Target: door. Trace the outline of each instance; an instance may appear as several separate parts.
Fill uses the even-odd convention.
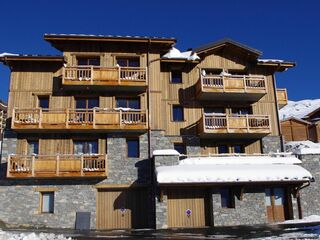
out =
[[[192,228],[209,226],[209,214],[210,216],[208,200],[207,202],[205,189],[189,189],[182,188],[178,189],[168,189],[167,193],[168,195],[168,226],[171,227]]]
[[[129,229],[133,228],[137,229],[150,227],[148,225],[148,212],[149,208],[148,199],[148,191],[145,189],[120,189],[118,190],[104,190],[98,191],[97,196],[97,229]]]
[[[287,206],[286,192],[284,188],[266,188],[265,191],[265,200],[267,211],[267,216],[268,222],[280,222],[286,220],[286,216],[288,211]]]

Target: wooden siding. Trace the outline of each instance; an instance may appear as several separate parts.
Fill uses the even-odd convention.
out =
[[[147,190],[143,189],[124,189],[100,190],[97,193],[97,229],[121,229],[142,228],[146,228],[149,226],[148,221],[148,209],[149,211],[148,202],[148,194]]]
[[[291,141],[303,141],[310,140],[309,137],[309,131],[310,125],[306,123],[294,120],[295,119],[288,119],[290,120],[282,121],[281,124],[281,129],[282,135],[283,135],[286,142]]]
[[[168,227],[171,228],[177,227],[180,228],[193,228],[210,226],[208,214],[209,213],[208,209],[209,205],[205,190],[200,188],[194,189],[190,189],[180,188],[178,189],[167,189],[168,203],[167,202],[168,212]]]

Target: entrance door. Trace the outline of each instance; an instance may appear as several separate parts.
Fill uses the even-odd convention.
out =
[[[97,229],[123,229],[140,228],[144,228],[148,227],[148,197],[147,190],[143,189],[121,189],[117,190],[104,190],[98,191],[97,196]]]
[[[168,195],[168,227],[180,227],[187,228],[204,227],[209,225],[209,205],[206,200],[207,200],[205,192],[205,189],[168,189],[167,193]]]
[[[267,211],[267,216],[268,222],[280,222],[285,220],[286,219],[287,207],[286,193],[284,188],[266,188],[265,191],[266,197],[265,195],[265,200]]]

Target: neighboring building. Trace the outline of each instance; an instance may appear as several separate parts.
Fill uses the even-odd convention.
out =
[[[0,211],[0,220],[11,225],[36,225],[40,227],[74,228],[76,219],[83,214],[93,229],[135,228],[200,227],[218,225],[259,224],[293,218],[292,195],[313,178],[307,171],[296,165],[297,160],[292,158],[285,160],[259,155],[282,150],[274,72],[294,67],[295,63],[269,59],[258,59],[262,52],[231,40],[223,40],[183,53],[172,47],[177,41],[173,38],[45,34],[45,40],[62,52],[62,56],[13,55],[0,58],[11,70],[8,116],[11,121],[11,128],[6,130],[2,158],[3,173],[0,185],[2,207]],[[191,167],[189,180],[160,178],[159,171],[162,166],[165,174],[173,169],[184,173],[179,163],[189,164],[191,155],[200,156],[214,154],[254,154],[258,156],[240,161],[238,156],[229,158],[240,165],[224,164],[220,166],[221,172],[233,171],[236,175],[220,179],[208,177],[207,181],[193,177],[204,170],[199,167]],[[245,177],[247,168],[251,170],[246,178],[234,178],[238,174]],[[185,162],[179,161],[178,152],[186,157]],[[267,168],[262,177],[255,176],[255,172],[262,172]],[[159,152],[153,156],[153,151],[163,149],[172,149]],[[210,162],[208,169],[214,171]]]
[[[281,128],[282,134],[286,142],[293,141],[304,141],[309,140],[315,142],[320,142],[320,102],[319,98],[314,100],[303,100],[295,102],[293,101],[289,101],[289,104],[280,110]]]
[[[7,106],[4,102],[0,100],[0,142],[2,139],[2,134],[5,127],[6,122],[7,110]]]

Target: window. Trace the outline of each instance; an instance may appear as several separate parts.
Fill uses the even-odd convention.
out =
[[[245,153],[245,149],[244,146],[240,145],[234,145],[233,147],[234,153]]]
[[[41,204],[41,213],[54,213],[54,192],[41,192]]]
[[[28,155],[37,154],[39,154],[39,141],[35,140],[31,140],[33,141],[28,141]]]
[[[49,107],[49,96],[38,96],[38,106],[39,108],[43,108],[48,109]]]
[[[89,65],[100,66],[100,57],[77,57],[77,64],[80,66],[85,66]]]
[[[182,83],[182,72],[178,71],[172,71],[171,74],[171,83]]]
[[[220,154],[229,153],[229,147],[226,145],[219,145],[218,148],[218,153]]]
[[[115,60],[117,60],[117,64],[122,67],[139,67],[140,65],[140,61],[139,57],[119,57]]]
[[[127,155],[128,157],[137,158],[139,157],[139,139],[128,139],[126,140],[127,146]]]
[[[136,109],[140,109],[140,99],[138,98],[117,98],[116,101],[116,107],[129,108]]]
[[[232,108],[232,114],[238,114],[243,115],[248,114],[252,114],[252,109],[249,107],[243,107],[241,108]]]
[[[186,146],[182,143],[174,143],[174,149],[181,154],[186,154]]]
[[[76,105],[76,109],[91,109],[95,107],[99,107],[99,99],[97,98],[77,98],[75,99]]]
[[[221,207],[224,208],[235,208],[235,202],[234,195],[231,189],[227,188],[225,189],[220,189],[221,203]]]
[[[175,121],[184,121],[184,118],[183,107],[179,105],[173,105],[172,108],[172,120]]]
[[[97,154],[98,152],[98,141],[74,141],[74,154]]]

